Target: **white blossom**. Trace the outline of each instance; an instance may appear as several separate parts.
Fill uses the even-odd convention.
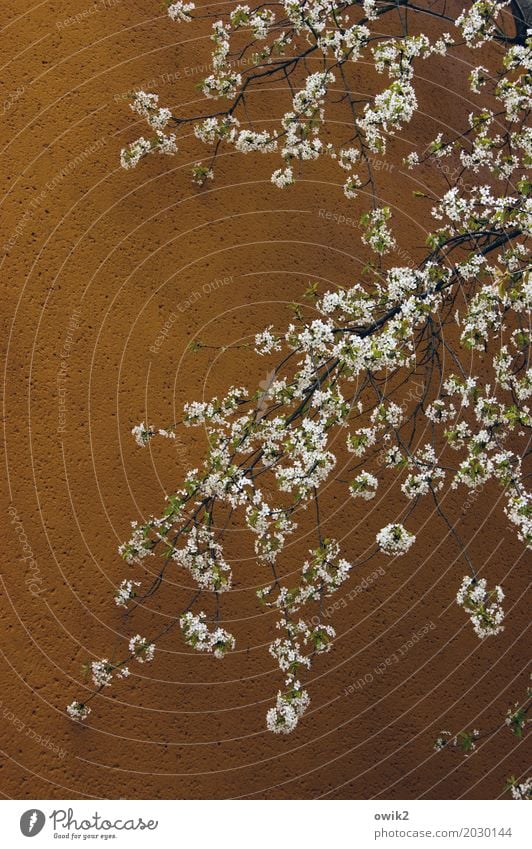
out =
[[[515,800],[530,800],[532,797],[532,776],[523,781],[512,783],[510,788],[512,797]]]
[[[168,16],[173,20],[187,22],[192,18],[190,14],[195,8],[195,4],[192,2],[182,2],[179,0],[168,6]]]
[[[131,638],[128,645],[129,651],[139,663],[149,662],[153,659],[155,651],[155,645],[149,640],[138,634]]]
[[[180,626],[184,636],[186,643],[199,652],[205,652],[212,653],[216,658],[220,659],[224,657],[227,652],[233,650],[235,646],[235,639],[232,634],[220,627],[216,627],[210,631],[206,621],[206,615],[203,611],[196,615],[191,612],[188,612],[180,617]]]
[[[402,555],[408,551],[415,541],[415,535],[407,531],[402,524],[394,523],[390,523],[381,529],[376,536],[377,543],[382,551],[386,554],[392,556]]]
[[[72,719],[81,721],[87,718],[91,711],[90,707],[84,704],[77,701],[73,701],[66,709],[68,714]]]
[[[353,480],[349,486],[350,494],[354,497],[360,497],[366,500],[370,500],[375,497],[378,486],[378,481],[375,476],[367,472],[362,472]]]
[[[118,588],[115,595],[115,602],[117,606],[127,607],[128,601],[135,597],[136,593],[134,587],[140,586],[140,581],[135,581],[127,579],[124,579]]]
[[[465,576],[456,597],[457,604],[467,612],[473,625],[475,632],[480,639],[500,633],[504,628],[503,624],[504,614],[501,603],[505,597],[501,587],[497,585],[492,591],[487,591],[487,583],[485,578],[477,579]]]
[[[109,662],[107,658],[104,658],[100,660],[92,662],[91,665],[92,678],[95,685],[101,687],[106,687],[110,686],[113,674],[113,666]]]

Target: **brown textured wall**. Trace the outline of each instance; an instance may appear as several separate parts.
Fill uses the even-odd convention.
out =
[[[504,580],[510,617],[503,637],[481,644],[452,600],[464,572],[444,528],[428,510],[416,520],[426,531],[405,559],[371,563],[338,596],[336,649],[313,665],[310,713],[291,737],[278,739],[264,731],[264,714],[278,686],[278,675],[263,645],[272,618],[256,610],[253,587],[264,579],[250,558],[243,558],[238,585],[223,610],[239,637],[239,651],[221,663],[187,652],[177,633],[159,648],[156,662],[96,702],[86,727],[67,720],[64,705],[84,692],[80,666],[89,657],[103,655],[129,630],[112,601],[112,591],[126,571],[115,550],[128,534],[130,520],[158,510],[165,492],[179,484],[186,465],[196,461],[203,439],[198,431],[184,431],[181,445],[154,444],[151,452],[138,450],[128,432],[141,419],[162,425],[175,419],[184,401],[264,377],[265,364],[240,353],[190,355],[185,349],[193,337],[220,344],[246,339],[265,322],[282,329],[310,280],[332,285],[353,282],[367,258],[354,227],[325,218],[327,211],[357,217],[361,209],[343,199],[336,172],[309,168],[295,189],[281,193],[269,185],[270,161],[230,156],[220,161],[216,182],[197,192],[184,172],[193,148],[185,139],[178,159],[154,158],[128,174],[118,167],[118,148],[135,137],[134,120],[122,95],[137,84],[156,91],[174,108],[197,98],[193,88],[210,53],[205,29],[175,27],[153,2],[16,2],[2,19],[2,283],[4,300],[6,495],[3,517],[0,792],[12,798],[156,797],[361,798],[488,798],[500,795],[506,775],[526,769],[526,751],[501,730],[468,759],[432,753],[432,738],[440,728],[493,727],[525,687],[525,563],[492,493],[483,493],[472,510],[463,508],[464,495],[453,498],[452,510],[479,566],[487,564],[492,581]],[[424,240],[426,216],[409,198],[416,185],[400,173],[400,158],[413,143],[456,123],[468,106],[461,98],[463,66],[434,61],[419,116],[380,169],[380,193],[395,208],[397,232],[413,258]],[[356,556],[394,509],[379,504],[370,515],[338,495],[327,501],[330,532],[343,537],[344,550]],[[414,633],[431,624],[427,634],[381,676],[373,672]],[[172,609],[167,602],[133,621],[140,632]],[[385,572],[355,596],[353,587],[380,566]],[[355,82],[363,91],[370,70],[360,65]],[[166,323],[169,332],[156,353],[149,352]],[[264,119],[275,109],[276,98],[265,94]]]

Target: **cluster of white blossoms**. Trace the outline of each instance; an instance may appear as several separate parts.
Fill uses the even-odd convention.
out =
[[[290,588],[269,585],[256,592],[261,603],[279,612],[280,616],[276,627],[285,634],[271,643],[269,650],[285,677],[285,689],[278,692],[275,706],[268,710],[266,717],[266,727],[275,733],[287,734],[294,730],[310,702],[310,696],[298,680],[302,672],[311,668],[313,657],[330,651],[336,634],[332,626],[320,624],[310,625],[295,616],[306,603],[334,593],[349,576],[351,564],[339,557],[339,544],[334,540],[325,539],[318,549],[310,552],[311,558],[305,562],[296,585]]]
[[[336,540],[327,538],[323,541],[319,548],[312,552],[312,558],[304,562],[302,569],[302,577],[303,585],[296,597],[297,601],[303,600],[307,597],[319,598],[320,594],[329,595],[336,591],[348,578],[353,564],[340,557],[340,546]]]
[[[172,116],[171,111],[167,108],[161,108],[157,105],[159,100],[158,95],[151,93],[147,93],[141,90],[136,93],[130,106],[133,111],[146,119],[149,126],[156,130],[162,130],[165,128]]]
[[[498,383],[481,385],[480,379],[471,376],[464,379],[451,374],[444,383],[442,395],[427,408],[426,413],[432,422],[446,424],[444,434],[450,447],[465,454],[454,471],[451,483],[452,488],[463,486],[471,490],[477,490],[492,480],[497,480],[504,488],[506,500],[505,513],[516,529],[518,538],[528,546],[532,543],[532,508],[531,497],[525,486],[520,455],[504,446],[504,440],[514,436],[516,430],[530,427],[532,419],[528,405],[523,403],[531,394],[526,374],[516,379],[515,372],[520,373],[521,346],[518,334],[512,333],[516,352],[509,363],[507,356],[508,348],[504,346],[494,355],[493,366]],[[529,314],[532,301],[517,282],[510,298],[498,293],[507,306],[499,314],[499,328],[503,322],[503,315],[512,310],[523,317]],[[478,293],[472,299],[467,315],[478,314]],[[500,394],[500,388],[509,390],[508,398]],[[495,330],[494,320],[488,318],[494,334]],[[489,341],[488,336],[481,350],[486,348]],[[440,469],[440,484],[445,473]]]
[[[175,21],[182,21],[186,22],[191,20],[191,13],[195,8],[195,4],[192,2],[183,2],[179,0],[179,2],[171,3],[168,7],[168,16]]]
[[[175,134],[165,135],[160,129],[156,129],[155,133],[151,138],[147,139],[142,136],[121,151],[120,161],[123,168],[127,170],[135,167],[142,158],[149,154],[157,152],[161,154],[172,155],[178,152]]]
[[[269,730],[275,733],[287,734],[293,731],[310,704],[310,697],[307,691],[303,689],[298,677],[300,671],[311,668],[313,655],[329,651],[336,633],[331,626],[319,624],[311,627],[301,619],[296,622],[289,618],[299,606],[300,599],[291,598],[280,593],[273,605],[285,612],[276,626],[285,631],[285,637],[274,640],[270,645],[269,650],[281,670],[285,675],[285,690],[278,692],[275,706],[268,710],[266,716],[266,725]],[[264,599],[270,594],[271,586],[260,592],[260,597]]]
[[[393,37],[382,32],[377,21],[390,10],[373,0],[358,4],[345,3],[340,0],[307,0],[302,4],[284,0],[280,8],[238,4],[223,17],[212,22],[212,42],[211,71],[199,85],[205,97],[233,101],[226,111],[194,122],[195,135],[207,144],[223,141],[246,153],[279,151],[285,167],[274,169],[271,180],[277,187],[284,188],[295,181],[294,163],[330,155],[341,168],[357,166],[357,172],[350,175],[344,183],[344,195],[353,199],[372,174],[366,151],[384,153],[388,139],[410,122],[417,108],[415,63],[426,61],[435,54],[444,56],[456,44],[451,34],[444,32],[433,42],[423,33],[404,33],[402,37]],[[342,77],[348,100],[353,108],[346,69],[360,61],[372,62],[379,75],[386,73],[390,84],[364,96],[362,115],[356,118],[356,146],[350,145],[346,155],[344,146],[336,147],[326,136],[325,107],[329,91]],[[296,65],[313,51],[319,51],[327,68],[313,71],[299,84],[291,84],[292,109],[284,113],[273,131],[245,129],[238,132],[239,120],[234,113],[241,107],[245,114],[245,96],[256,78],[258,86],[268,77],[288,82]],[[478,0],[457,19],[456,25],[470,46],[477,47],[492,37],[496,29],[494,18],[505,4],[492,0]],[[169,153],[177,151],[174,137],[146,139],[142,137],[122,152],[122,167],[133,168],[142,157],[158,149]],[[132,107],[160,132],[170,118],[169,110],[159,108],[155,94],[139,92]],[[194,18],[194,3],[178,2],[168,5],[168,15],[173,21],[188,22]],[[234,69],[242,57],[242,37],[249,38],[253,50],[242,71]],[[507,100],[514,102],[516,87],[511,84]]]
[[[518,539],[529,547],[532,547],[532,499],[528,493],[524,493],[520,495],[511,496],[505,509],[506,514],[511,522],[516,526],[518,533]]]
[[[130,673],[129,668],[123,665],[115,666],[105,657],[100,660],[94,661],[90,665],[93,683],[101,689],[110,686],[112,681],[115,676],[122,679],[129,677]]]
[[[297,491],[301,495],[312,489],[319,487],[321,483],[327,479],[336,462],[334,454],[326,449],[328,440],[323,422],[306,419],[302,422],[301,426],[290,435],[285,443],[285,448],[290,454],[291,460],[290,464],[279,464],[275,470],[275,475],[280,491],[289,492]]]
[[[279,351],[281,348],[281,339],[272,332],[272,325],[269,326],[255,336],[255,348],[256,352],[262,355],[270,354],[274,351]]]
[[[513,800],[532,800],[532,776],[520,782],[514,781],[510,782],[510,790]]]
[[[130,653],[139,663],[143,663],[152,661],[155,653],[155,644],[148,639],[143,637],[139,634],[138,634],[131,638],[128,645]]]
[[[395,239],[387,223],[391,217],[391,211],[389,207],[383,207],[361,216],[361,223],[364,228],[364,232],[361,240],[367,245],[376,253],[381,255],[392,251],[396,245]]]
[[[491,590],[487,590],[487,582],[485,578],[479,579],[465,576],[456,597],[456,601],[459,606],[463,607],[470,617],[475,632],[480,639],[498,634],[505,629],[502,623],[504,619],[504,612],[501,605],[504,598],[504,593],[501,587],[497,585]]]
[[[183,614],[180,618],[180,625],[186,643],[197,651],[211,653],[218,659],[223,658],[227,652],[235,649],[235,639],[232,634],[220,627],[217,627],[213,630],[209,630],[206,620],[206,615],[203,611],[196,615],[190,612]]]
[[[271,182],[279,188],[284,188],[294,183],[294,173],[292,167],[288,166],[287,167],[278,169],[274,171],[271,178]]]
[[[285,672],[293,672],[300,666],[305,666],[309,669],[311,664],[310,658],[301,653],[299,642],[293,639],[283,639],[279,638],[270,644],[269,651],[272,656],[276,659],[280,669]]]
[[[269,27],[273,25],[275,21],[275,13],[270,9],[262,7],[255,11],[251,9],[249,5],[243,5],[239,4],[229,15],[229,19],[233,28],[236,29],[241,28],[250,29],[255,39],[259,40],[263,40],[268,33]]]
[[[100,660],[92,662],[91,666],[92,678],[95,685],[101,687],[109,687],[113,676],[113,666],[109,662],[107,658],[104,658]]]
[[[142,158],[153,151],[153,145],[152,140],[148,140],[141,136],[121,151],[120,162],[122,167],[127,170],[135,167]]]
[[[72,719],[81,721],[87,718],[91,711],[90,707],[78,701],[74,701],[66,707],[67,713]]]
[[[201,86],[201,90],[206,97],[214,99],[221,97],[233,100],[242,82],[241,74],[233,70],[226,62],[230,49],[230,37],[231,25],[220,20],[213,23],[211,39],[215,46],[212,53],[212,64],[214,72],[204,79]]]
[[[456,25],[460,28],[465,39],[469,46],[477,49],[492,37],[496,30],[496,24],[495,19],[497,15],[504,7],[509,5],[510,0],[475,0],[470,7],[465,9],[456,21]]]
[[[135,587],[140,586],[141,581],[136,581],[129,579],[124,579],[117,589],[115,596],[115,602],[118,607],[127,607],[128,602],[132,599],[136,597],[137,593]]]
[[[265,500],[263,495],[260,491],[255,493],[252,502],[246,509],[246,525],[255,535],[254,549],[258,559],[265,563],[274,564],[284,548],[286,536],[293,533],[298,525],[291,519],[289,510],[271,508]]]
[[[243,387],[231,387],[224,398],[220,400],[216,397],[207,402],[193,402],[185,404],[183,421],[186,426],[197,426],[209,422],[222,425],[226,422],[228,416],[236,410],[240,402],[247,397],[247,390]]]
[[[524,730],[527,724],[531,722],[532,720],[527,719],[527,710],[517,702],[515,702],[514,706],[508,709],[505,719],[505,724],[516,737],[522,738]],[[529,688],[528,693],[528,698],[532,698],[532,689]]]
[[[156,432],[151,427],[147,426],[143,422],[133,427],[131,432],[133,435],[137,444],[141,447],[145,447],[148,443],[150,439],[154,436]]]
[[[165,429],[156,429],[146,425],[143,422],[138,425],[134,426],[131,431],[134,437],[136,442],[139,447],[146,447],[150,440],[157,436],[171,439],[175,439],[175,432]]]
[[[137,522],[133,521],[131,525],[133,529],[133,533],[128,542],[123,544],[119,548],[119,552],[126,561],[131,564],[140,563],[146,556],[154,556],[154,545],[152,540],[149,535],[151,528],[146,526],[139,526]]]
[[[268,153],[277,149],[277,140],[271,137],[267,131],[257,132],[250,130],[241,130],[236,137],[235,146],[236,150],[242,153],[248,153],[254,151],[259,151],[263,153]]]
[[[454,736],[447,730],[440,731],[434,743],[434,751],[439,752],[446,748],[453,748],[461,751],[466,757],[476,750],[476,741],[480,736],[480,730],[474,729],[469,732],[463,731]]]
[[[387,31],[387,14],[397,7],[371,0],[356,4],[327,0],[284,0],[277,6],[234,5],[212,24],[212,65],[200,88],[206,98],[227,98],[229,102],[198,108],[200,117],[174,118],[153,93],[137,92],[131,108],[146,121],[150,131],[122,152],[122,164],[129,169],[150,152],[175,153],[176,137],[164,134],[167,126],[192,126],[196,140],[214,149],[212,163],[195,162],[192,178],[200,184],[213,177],[214,157],[224,145],[240,155],[264,154],[272,159],[272,184],[288,190],[306,163],[326,158],[339,172],[346,196],[367,204],[360,215],[363,267],[357,279],[325,292],[314,283],[284,332],[267,323],[255,333],[255,352],[271,359],[267,388],[229,387],[224,397],[187,403],[181,423],[161,430],[143,422],[132,429],[137,444],[144,448],[156,434],[173,440],[178,426],[203,428],[207,441],[203,460],[166,499],[162,515],[132,523],[131,538],[118,549],[128,565],[151,576],[142,598],[192,579],[194,600],[175,608],[186,644],[220,658],[235,647],[234,637],[194,609],[207,594],[219,606],[239,564],[227,542],[229,527],[240,526],[252,537],[257,565],[267,573],[257,599],[275,614],[277,626],[269,647],[284,682],[265,722],[274,733],[292,732],[311,701],[304,684],[315,657],[332,648],[335,634],[331,626],[308,626],[323,602],[348,580],[362,557],[329,536],[322,494],[344,494],[347,516],[369,513],[367,502],[396,483],[405,512],[398,517],[389,498],[378,499],[383,523],[366,558],[404,555],[415,544],[415,511],[424,498],[437,505],[434,521],[447,521],[447,490],[501,490],[506,514],[521,542],[532,548],[532,498],[527,490],[526,441],[531,425],[530,317],[532,285],[526,240],[531,228],[531,194],[526,172],[532,156],[532,133],[529,126],[531,43],[501,43],[502,65],[497,71],[489,48],[484,59],[491,71],[473,61],[470,82],[474,104],[467,127],[447,137],[442,133],[406,158],[410,169],[432,164],[431,199],[420,214],[435,228],[427,234],[426,248],[397,244],[391,206],[384,205],[373,161],[418,112],[417,77],[420,64],[455,49],[447,15],[441,15],[442,32],[435,41],[415,30],[416,11],[405,5],[405,32]],[[502,631],[502,588],[487,589],[486,579],[465,578],[457,598],[481,638]],[[498,36],[494,21],[502,5],[494,0],[476,0],[457,20],[456,40],[483,55],[482,45]],[[270,81],[274,89],[284,85],[287,101],[266,126],[253,124],[251,94]],[[298,527],[304,537],[310,524],[315,535],[309,555],[294,568],[292,538]],[[94,683],[105,688],[124,662],[105,658],[92,666]],[[374,88],[353,101],[359,63],[374,63]],[[129,644],[130,655],[141,662],[153,658],[154,640],[136,635]],[[115,592],[117,606],[127,607],[141,583],[128,576]],[[172,3],[168,13],[175,22],[194,19],[193,3]],[[437,176],[452,155],[459,164],[459,180],[447,175],[439,187]],[[392,264],[387,255],[397,248],[399,256],[419,256],[415,263]],[[348,133],[339,130],[341,108],[347,108]],[[84,704],[75,702],[67,711],[83,718]],[[146,569],[156,555],[161,558],[161,570]],[[461,555],[470,563],[470,555],[456,533]]]
[[[390,556],[397,556],[405,554],[415,542],[415,535],[411,533],[400,523],[390,523],[381,529],[376,536],[376,540],[381,550],[386,554]]]
[[[284,692],[279,691],[277,697],[275,707],[270,708],[266,715],[266,726],[269,731],[278,734],[287,734],[294,731],[300,719],[307,709],[310,702],[310,698],[308,692],[302,688],[299,681],[288,678],[285,683],[287,688]]]
[[[410,469],[415,469],[407,477],[403,483],[401,488],[406,497],[411,499],[426,495],[430,492],[436,492],[443,488],[445,476],[445,472],[439,465],[433,445],[427,444],[419,451],[411,454],[406,462],[406,466]]]
[[[434,747],[433,747],[436,752],[442,751],[449,743],[451,739],[452,735],[449,730],[441,730],[434,743]]]
[[[366,500],[370,500],[374,498],[376,494],[378,486],[378,479],[370,473],[366,472],[362,472],[353,480],[349,486],[350,494],[355,498],[360,497]]]
[[[218,592],[223,592],[230,589],[232,581],[232,574],[230,566],[223,558],[223,548],[216,540],[214,532],[208,528],[194,525],[186,535],[186,545],[181,548],[174,548],[171,555],[178,564],[188,570],[200,588]]]
[[[364,131],[370,151],[377,153],[383,153],[386,148],[385,139],[412,119],[418,105],[413,85],[407,81],[396,80],[386,89],[375,96],[373,106],[366,105],[364,117],[357,122],[359,127]]]

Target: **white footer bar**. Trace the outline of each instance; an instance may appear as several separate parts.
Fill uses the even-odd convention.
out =
[[[448,849],[452,847],[528,849],[532,846],[530,809],[525,802],[515,801],[300,801],[193,801],[187,800],[17,801],[1,801],[2,845],[9,847],[39,847],[80,845],[128,847],[182,847],[186,849],[298,849],[365,849],[369,847],[403,847],[407,849]]]

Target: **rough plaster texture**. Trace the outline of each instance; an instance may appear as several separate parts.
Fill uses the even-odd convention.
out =
[[[175,420],[184,401],[264,378],[265,363],[245,353],[185,352],[193,337],[221,344],[247,339],[263,323],[283,328],[310,280],[335,285],[354,281],[367,259],[356,228],[332,216],[358,217],[360,209],[342,196],[336,171],[308,168],[295,189],[281,193],[270,185],[271,162],[265,158],[224,157],[215,183],[198,192],[185,174],[199,149],[184,138],[180,158],[153,158],[128,174],[118,167],[118,149],[137,134],[124,94],[136,85],[160,92],[163,102],[187,112],[198,108],[194,86],[209,60],[207,29],[174,27],[152,2],[25,2],[17,0],[4,10],[3,23],[2,279],[4,312],[6,478],[1,595],[0,791],[15,798],[156,797],[359,798],[498,797],[508,774],[526,769],[526,751],[500,730],[471,758],[434,755],[431,741],[440,728],[493,727],[524,690],[525,562],[492,492],[483,492],[472,507],[457,494],[449,504],[477,563],[505,584],[510,621],[502,638],[481,645],[452,600],[464,571],[445,529],[427,508],[415,521],[426,530],[406,559],[369,564],[347,587],[333,621],[340,635],[335,651],[315,664],[311,678],[312,709],[294,736],[278,739],[264,732],[264,714],[278,686],[278,675],[264,646],[272,618],[256,610],[253,589],[265,579],[243,545],[239,583],[222,612],[239,632],[239,650],[222,663],[188,652],[176,633],[160,646],[156,662],[96,702],[89,723],[82,728],[65,718],[64,705],[83,693],[82,662],[110,651],[132,631],[112,602],[113,589],[125,572],[115,549],[128,533],[129,521],[157,510],[189,464],[198,462],[202,433],[185,430],[178,445],[155,444],[151,452],[138,450],[128,432],[141,419],[162,424]],[[434,60],[423,91],[422,112],[378,169],[381,198],[394,206],[400,243],[411,247],[393,263],[414,261],[425,239],[426,209],[410,199],[417,184],[401,172],[400,159],[416,142],[458,122],[468,109],[462,65]],[[383,522],[393,519],[395,490],[368,515],[338,492],[327,495],[327,523],[353,557],[365,548]],[[132,628],[141,632],[173,611],[171,597],[136,617]],[[433,622],[434,626],[398,663],[387,661],[413,633]],[[380,565],[385,572],[349,601],[346,593]],[[271,91],[256,108],[266,121],[278,104]],[[364,90],[371,70],[361,64],[353,84]],[[294,545],[287,571],[295,567],[307,544]]]

